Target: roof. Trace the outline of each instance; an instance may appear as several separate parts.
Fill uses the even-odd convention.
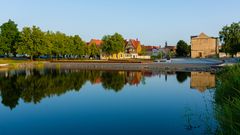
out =
[[[129,41],[132,45],[135,49],[136,48],[140,45],[141,45],[140,41],[132,39],[129,40]]]
[[[191,39],[196,38],[216,38],[217,40],[217,37],[210,37],[204,33],[203,32],[201,33],[197,36],[191,36]]]
[[[87,44],[91,45],[92,44],[96,44],[96,46],[101,46],[101,45],[103,41],[101,40],[95,39],[91,39],[91,41]]]
[[[142,48],[146,50],[147,51],[152,51],[154,49],[160,49],[160,47],[158,46],[146,46],[142,45]]]
[[[208,38],[208,36],[204,33],[203,32],[199,34],[201,35],[197,36],[200,38]]]
[[[176,46],[165,46],[166,49],[176,49]]]

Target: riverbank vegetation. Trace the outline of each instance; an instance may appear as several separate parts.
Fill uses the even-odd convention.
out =
[[[219,129],[218,134],[225,135],[225,134],[232,135],[240,134],[240,64],[232,66],[226,67],[221,71],[217,74],[217,84],[215,96],[216,106],[216,113],[217,119],[219,123]]]
[[[216,106],[216,113],[217,119],[219,123],[219,129],[218,134],[226,135],[224,134],[233,135],[240,134],[240,64],[237,64],[237,65],[226,67],[217,74],[217,84],[215,96]],[[233,56],[240,52],[240,22],[236,23],[233,23],[229,26],[227,26],[223,27],[222,31],[219,32],[220,38],[222,42],[222,51]]]

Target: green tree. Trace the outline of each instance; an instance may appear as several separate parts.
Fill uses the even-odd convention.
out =
[[[167,58],[170,59],[174,57],[175,55],[176,54],[172,51],[169,51],[167,55]]]
[[[53,50],[54,48],[53,54],[59,58],[60,56],[64,55],[66,47],[65,42],[66,35],[65,34],[60,32],[56,32],[54,35],[53,46]]]
[[[0,26],[0,54],[8,54],[13,53],[11,54],[16,55],[16,51],[15,46],[18,40],[19,36],[19,31],[17,27],[17,23],[16,25],[15,22],[11,20],[9,20],[9,21],[5,23]]]
[[[96,56],[100,55],[100,48],[96,46],[98,45],[94,44],[91,44],[90,47],[90,51],[92,56]]]
[[[163,53],[164,52],[160,51],[157,56],[158,59],[162,59],[163,57]]]
[[[72,51],[73,56],[74,55],[78,55],[79,56],[84,55],[84,46],[86,46],[86,43],[83,41],[82,40],[78,35],[74,35],[76,36],[72,37],[73,42]]]
[[[189,56],[190,52],[189,46],[185,41],[181,40],[177,43],[177,51],[176,49],[177,56],[184,57],[185,57]]]
[[[223,45],[223,51],[227,54],[229,54],[233,56],[234,55],[238,53],[236,52],[240,52],[240,22],[236,23],[232,23],[229,27],[228,25],[223,27],[221,31],[219,33],[220,39]]]
[[[144,48],[142,47],[140,54],[141,55],[146,55],[147,53],[146,48]]]
[[[85,45],[84,48],[84,55],[91,55],[90,45],[89,47],[89,45]]]
[[[45,33],[41,31],[39,27],[33,26],[32,28],[26,27],[25,26],[20,34],[20,39],[17,47],[16,48],[18,53],[21,54],[26,54],[30,55],[31,59],[32,60],[33,60],[33,56],[38,56],[42,54],[47,54],[47,50],[46,41],[44,34]]]
[[[124,50],[125,45],[125,41],[123,37],[121,37],[123,36],[117,33],[113,34],[115,35],[108,35],[103,37],[102,42],[103,40],[102,51],[106,53],[106,54],[110,54],[109,55],[121,52],[125,51]]]
[[[52,60],[52,56],[54,52],[54,42],[55,38],[54,35],[55,33],[49,31],[45,33],[45,37],[44,40],[45,38],[46,52],[50,57]]]

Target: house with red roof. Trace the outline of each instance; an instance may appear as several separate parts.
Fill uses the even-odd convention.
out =
[[[110,55],[105,53],[101,51],[100,52],[100,58],[101,60],[114,59],[125,59],[125,57],[123,56],[125,56],[124,52],[121,52],[117,54],[112,54]],[[87,44],[89,45],[93,45],[94,43],[97,47],[101,48],[101,46],[103,42],[102,40],[96,39],[91,39],[91,41]]]
[[[113,54],[109,55],[110,54],[105,54],[104,52],[100,51],[101,53],[100,55],[100,59],[133,59],[131,58],[136,59],[136,58],[145,59],[150,59],[150,57],[148,56],[140,56],[140,54],[142,50],[141,42],[138,39],[134,40],[135,39],[131,39],[129,40],[125,40],[125,51],[123,52],[121,52],[117,54]],[[87,45],[91,45],[95,44],[97,47],[101,48],[101,46],[103,42],[102,40],[96,39],[91,39],[91,41],[87,43]]]
[[[146,46],[142,45],[142,50],[144,50],[145,54],[148,56],[157,56],[159,53],[160,46]]]
[[[87,44],[90,45],[94,44],[98,47],[101,47],[102,41],[103,40],[95,39],[91,39],[91,41]]]
[[[128,58],[138,58],[138,56],[141,52],[142,50],[141,43],[138,39],[134,40],[135,39],[129,39],[131,40],[127,41],[127,43],[125,47],[125,57]]]

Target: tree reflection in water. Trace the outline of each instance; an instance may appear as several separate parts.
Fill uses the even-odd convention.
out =
[[[137,85],[141,83],[142,76],[145,73],[139,72],[133,72],[127,71],[129,72],[113,71],[94,71],[72,70],[63,70],[49,69],[39,70],[33,69],[31,70],[26,70],[10,71],[2,72],[0,75],[0,88],[2,100],[2,104],[11,108],[12,109],[16,107],[20,98],[24,100],[24,101],[28,103],[32,102],[36,104],[40,102],[44,97],[50,97],[55,95],[59,96],[69,91],[80,91],[83,85],[88,81],[92,83],[92,84],[96,84],[101,83],[104,89],[109,90],[113,90],[117,92],[123,89],[124,85],[128,83],[128,84],[133,85]],[[146,75],[150,75],[147,72]]]
[[[85,83],[89,81],[92,84],[102,84],[102,87],[107,90],[114,90],[116,93],[122,90],[126,84],[133,85],[145,84],[146,83],[145,79],[148,77],[157,76],[163,74],[166,79],[168,75],[176,75],[177,79],[179,83],[183,83],[190,75],[190,73],[178,72],[161,72],[139,71],[99,71],[95,70],[91,71],[82,70],[48,69],[43,69],[39,70],[35,69],[29,70],[19,70],[0,72],[0,92],[2,99],[2,104],[12,109],[16,107],[18,104],[19,99],[23,99],[24,102],[31,103],[39,103],[43,99],[47,97],[59,96],[69,91],[79,91]]]

